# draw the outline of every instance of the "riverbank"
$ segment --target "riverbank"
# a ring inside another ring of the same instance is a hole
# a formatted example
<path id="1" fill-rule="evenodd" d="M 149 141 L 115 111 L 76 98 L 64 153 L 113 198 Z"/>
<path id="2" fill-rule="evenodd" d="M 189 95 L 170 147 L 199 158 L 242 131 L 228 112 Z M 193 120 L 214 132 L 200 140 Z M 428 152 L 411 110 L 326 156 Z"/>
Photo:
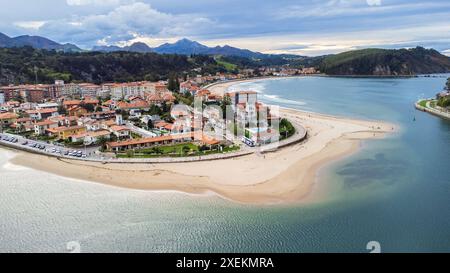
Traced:
<path id="1" fill-rule="evenodd" d="M 288 146 L 271 153 L 263 154 L 252 154 L 241 157 L 211 161 L 193 162 L 166 164 L 140 164 L 84 162 L 67 159 L 60 159 L 20 152 L 12 159 L 11 163 L 67 177 L 125 188 L 145 190 L 160 190 L 177 191 L 196 194 L 214 193 L 231 200 L 243 203 L 260 204 L 289 203 L 298 202 L 308 195 L 314 187 L 317 170 L 330 162 L 357 152 L 361 140 L 383 137 L 395 129 L 391 124 L 381 122 L 347 119 L 288 109 L 281 109 L 282 113 L 291 119 L 302 124 L 308 132 L 309 137 L 306 141 Z"/>

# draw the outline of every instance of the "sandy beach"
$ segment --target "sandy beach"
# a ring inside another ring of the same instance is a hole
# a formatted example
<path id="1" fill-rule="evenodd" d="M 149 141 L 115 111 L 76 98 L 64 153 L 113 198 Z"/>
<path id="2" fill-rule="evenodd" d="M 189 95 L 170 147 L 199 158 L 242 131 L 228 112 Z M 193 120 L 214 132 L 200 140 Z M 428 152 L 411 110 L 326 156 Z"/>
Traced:
<path id="1" fill-rule="evenodd" d="M 311 193 L 316 181 L 317 170 L 328 163 L 356 152 L 362 140 L 384 137 L 397 129 L 394 125 L 382 122 L 357 120 L 330 116 L 288 109 L 281 109 L 283 115 L 302 124 L 308 131 L 308 140 L 263 155 L 253 154 L 241 157 L 211 161 L 163 164 L 106 164 L 59 159 L 20 152 L 10 161 L 14 164 L 29 167 L 58 175 L 120 187 L 145 190 L 166 190 L 197 194 L 215 193 L 227 199 L 243 203 L 256 204 L 282 204 L 299 202 Z M 215 93 L 223 93 L 228 87 L 236 82 L 215 85 L 209 89 Z"/>

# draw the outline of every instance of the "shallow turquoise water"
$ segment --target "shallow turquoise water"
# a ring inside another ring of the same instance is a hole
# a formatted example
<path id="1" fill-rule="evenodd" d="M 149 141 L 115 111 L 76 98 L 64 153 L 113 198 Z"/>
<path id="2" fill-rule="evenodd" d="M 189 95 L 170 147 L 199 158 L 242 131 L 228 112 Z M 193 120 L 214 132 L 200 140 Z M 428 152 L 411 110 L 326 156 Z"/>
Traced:
<path id="1" fill-rule="evenodd" d="M 354 79 L 307 77 L 239 84 L 239 88 L 251 88 L 260 91 L 263 100 L 288 107 L 350 117 L 391 121 L 401 126 L 401 132 L 388 139 L 365 142 L 359 153 L 321 169 L 318 189 L 327 192 L 325 200 L 315 204 L 284 207 L 256 207 L 231 203 L 216 197 L 194 197 L 176 193 L 146 192 L 118 189 L 90 183 L 75 183 L 67 179 L 8 164 L 11 152 L 0 150 L 1 175 L 0 180 L 0 251 L 64 251 L 68 241 L 80 241 L 82 251 L 87 252 L 292 252 L 366 252 L 367 241 L 380 241 L 382 250 L 386 252 L 405 251 L 450 252 L 450 122 L 414 110 L 413 103 L 420 97 L 429 97 L 440 91 L 447 78 L 377 79 Z"/>

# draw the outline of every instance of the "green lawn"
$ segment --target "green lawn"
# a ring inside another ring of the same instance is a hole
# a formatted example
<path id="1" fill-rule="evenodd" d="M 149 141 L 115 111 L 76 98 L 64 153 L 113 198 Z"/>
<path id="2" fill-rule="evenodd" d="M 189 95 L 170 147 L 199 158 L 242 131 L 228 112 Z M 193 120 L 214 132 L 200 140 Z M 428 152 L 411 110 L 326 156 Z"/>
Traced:
<path id="1" fill-rule="evenodd" d="M 427 100 L 421 100 L 419 103 L 420 106 L 425 107 L 426 107 Z"/>
<path id="2" fill-rule="evenodd" d="M 222 57 L 219 57 L 215 59 L 218 64 L 223 66 L 224 67 L 229 71 L 232 71 L 237 69 L 237 65 L 227 62 L 224 61 L 220 58 Z"/>
<path id="3" fill-rule="evenodd" d="M 123 153 L 116 154 L 118 158 L 146 158 L 169 157 L 173 157 L 196 156 L 212 154 L 221 153 L 226 153 L 239 150 L 241 148 L 234 146 L 228 146 L 224 147 L 222 151 L 216 150 L 207 150 L 201 151 L 200 147 L 192 143 L 184 143 L 180 144 L 166 146 L 156 146 L 152 148 L 143 149 L 135 151 L 130 151 Z"/>

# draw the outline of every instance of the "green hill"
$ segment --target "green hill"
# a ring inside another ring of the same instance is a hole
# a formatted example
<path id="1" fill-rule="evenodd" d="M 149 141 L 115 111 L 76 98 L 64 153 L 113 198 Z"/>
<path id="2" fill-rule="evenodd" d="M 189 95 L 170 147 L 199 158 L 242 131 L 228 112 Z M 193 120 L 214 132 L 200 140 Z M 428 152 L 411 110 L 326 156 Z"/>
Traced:
<path id="1" fill-rule="evenodd" d="M 42 83 L 51 83 L 56 79 L 61 79 L 67 82 L 90 82 L 94 83 L 111 82 L 125 82 L 147 80 L 155 81 L 161 79 L 167 79 L 170 73 L 195 75 L 199 73 L 214 73 L 227 71 L 224 67 L 216 62 L 213 57 L 196 55 L 196 56 L 175 55 L 171 54 L 164 55 L 153 53 L 119 52 L 104 53 L 98 52 L 90 52 L 68 53 L 35 49 L 27 47 L 19 48 L 0 48 L 0 85 L 30 83 L 34 83 L 35 79 L 34 67 L 37 68 L 38 81 Z"/>
<path id="2" fill-rule="evenodd" d="M 415 75 L 418 74 L 444 73 L 450 72 L 450 58 L 441 54 L 435 50 L 431 49 L 425 49 L 421 47 L 417 47 L 412 49 L 406 49 L 392 50 L 371 48 L 346 52 L 324 58 L 319 67 L 322 72 L 331 75 L 365 75 L 388 76 Z"/>

